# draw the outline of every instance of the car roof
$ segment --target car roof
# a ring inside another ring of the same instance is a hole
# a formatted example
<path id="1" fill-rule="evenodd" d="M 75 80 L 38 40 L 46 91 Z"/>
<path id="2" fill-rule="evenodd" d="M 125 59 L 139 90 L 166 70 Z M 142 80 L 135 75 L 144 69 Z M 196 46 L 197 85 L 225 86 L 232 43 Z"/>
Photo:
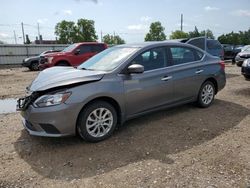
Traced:
<path id="1" fill-rule="evenodd" d="M 115 46 L 116 47 L 130 47 L 141 48 L 154 46 L 163 45 L 176 45 L 181 46 L 179 45 L 184 46 L 191 46 L 193 45 L 184 44 L 177 41 L 167 40 L 169 41 L 154 41 L 144 42 L 138 43 L 126 44 Z"/>

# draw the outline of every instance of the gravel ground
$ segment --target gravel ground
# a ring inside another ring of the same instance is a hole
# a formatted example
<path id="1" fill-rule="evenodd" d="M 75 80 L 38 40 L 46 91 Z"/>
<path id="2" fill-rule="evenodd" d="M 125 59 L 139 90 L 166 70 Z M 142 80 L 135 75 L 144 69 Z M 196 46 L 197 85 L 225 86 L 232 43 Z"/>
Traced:
<path id="1" fill-rule="evenodd" d="M 92 144 L 81 141 L 78 137 L 58 138 L 41 138 L 28 135 L 21 125 L 20 114 L 14 113 L 0 116 L 0 187 L 101 187 L 127 187 L 216 187 L 240 187 L 244 188 L 250 186 L 250 96 L 250 81 L 246 81 L 240 74 L 240 68 L 228 65 L 226 69 L 228 79 L 226 88 L 217 95 L 214 104 L 208 109 L 199 109 L 190 104 L 151 114 L 128 122 L 122 127 L 109 139 L 100 143 Z M 25 88 L 37 74 L 37 72 L 30 72 L 22 68 L 0 69 L 0 98 L 7 98 L 23 96 Z"/>

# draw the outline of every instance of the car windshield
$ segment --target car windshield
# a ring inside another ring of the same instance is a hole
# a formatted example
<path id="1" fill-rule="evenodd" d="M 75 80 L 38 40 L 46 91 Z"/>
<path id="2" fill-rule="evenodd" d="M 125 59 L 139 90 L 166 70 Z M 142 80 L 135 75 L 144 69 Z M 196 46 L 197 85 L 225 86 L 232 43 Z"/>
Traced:
<path id="1" fill-rule="evenodd" d="M 109 71 L 114 69 L 118 66 L 119 66 L 122 61 L 130 56 L 135 52 L 139 49 L 138 48 L 130 47 L 113 47 L 108 49 L 107 49 L 86 61 L 79 66 L 78 69 L 96 70 L 103 71 Z"/>
<path id="2" fill-rule="evenodd" d="M 62 52 L 70 52 L 74 49 L 76 49 L 74 48 L 78 45 L 77 44 L 73 44 L 65 48 Z"/>

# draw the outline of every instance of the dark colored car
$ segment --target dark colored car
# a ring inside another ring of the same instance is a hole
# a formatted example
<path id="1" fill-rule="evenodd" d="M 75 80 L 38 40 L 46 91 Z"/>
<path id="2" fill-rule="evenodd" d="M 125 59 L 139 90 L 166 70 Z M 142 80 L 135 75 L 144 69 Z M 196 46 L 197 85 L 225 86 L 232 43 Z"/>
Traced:
<path id="1" fill-rule="evenodd" d="M 75 67 L 79 65 L 98 53 L 106 49 L 107 47 L 108 46 L 104 43 L 92 42 L 85 42 L 81 43 L 76 43 L 69 46 L 62 51 L 58 53 L 54 53 L 46 55 L 45 56 L 40 62 L 39 67 L 41 69 L 43 69 L 55 66 L 71 66 Z"/>
<path id="2" fill-rule="evenodd" d="M 38 68 L 40 59 L 41 58 L 46 54 L 57 52 L 60 52 L 60 50 L 47 50 L 49 51 L 45 51 L 40 54 L 40 55 L 27 58 L 23 60 L 22 66 L 27 67 L 31 70 L 34 71 L 35 71 L 39 70 L 39 66 Z"/>
<path id="3" fill-rule="evenodd" d="M 191 38 L 179 39 L 169 40 L 172 41 L 178 41 L 178 42 L 190 44 L 199 48 L 205 51 L 214 56 L 218 57 L 222 60 L 224 60 L 224 52 L 223 47 L 219 41 L 217 40 L 211 39 L 204 37 L 194 37 L 196 38 Z"/>
<path id="4" fill-rule="evenodd" d="M 250 79 L 250 58 L 245 60 L 244 61 L 242 65 L 241 71 L 244 76 L 246 79 Z"/>
<path id="5" fill-rule="evenodd" d="M 241 50 L 243 46 L 239 45 L 223 44 L 222 43 L 224 50 L 224 59 L 227 60 L 233 60 L 231 61 L 235 62 L 235 58 L 238 53 L 242 51 Z"/>
<path id="6" fill-rule="evenodd" d="M 250 45 L 246 45 L 248 46 L 244 46 L 241 51 L 242 52 L 240 52 L 236 55 L 235 59 L 237 66 L 241 67 L 243 63 L 243 61 L 249 58 L 250 58 Z"/>
<path id="7" fill-rule="evenodd" d="M 224 60 L 224 51 L 223 47 L 219 41 L 214 39 L 211 39 L 203 37 L 198 37 L 194 38 L 188 39 L 185 41 L 185 43 L 193 45 L 205 51 L 214 56 L 216 56 L 223 60 Z"/>
<path id="8" fill-rule="evenodd" d="M 42 71 L 27 89 L 30 95 L 24 98 L 18 99 L 18 108 L 21 112 L 24 126 L 31 135 L 57 137 L 79 134 L 84 139 L 91 142 L 96 142 L 109 138 L 117 126 L 122 124 L 127 120 L 158 110 L 175 106 L 187 103 L 196 102 L 201 107 L 205 108 L 210 106 L 213 102 L 215 95 L 226 85 L 225 64 L 217 57 L 213 56 L 202 50 L 191 45 L 185 44 L 178 42 L 146 42 L 146 43 L 127 45 L 120 45 L 107 49 L 91 58 L 77 68 L 69 67 L 53 67 Z"/>

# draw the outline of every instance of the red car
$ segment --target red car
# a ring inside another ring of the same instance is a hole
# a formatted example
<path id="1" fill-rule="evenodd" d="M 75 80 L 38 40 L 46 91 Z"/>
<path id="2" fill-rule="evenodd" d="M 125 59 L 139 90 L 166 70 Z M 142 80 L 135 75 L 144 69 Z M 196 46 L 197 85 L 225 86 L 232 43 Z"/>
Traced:
<path id="1" fill-rule="evenodd" d="M 76 43 L 69 46 L 62 51 L 61 52 L 53 53 L 46 55 L 41 59 L 39 63 L 39 67 L 41 70 L 49 67 L 56 66 L 73 66 L 75 67 L 79 65 L 98 53 L 106 49 L 107 47 L 108 46 L 104 43 L 92 42 L 85 42 L 81 43 Z"/>

